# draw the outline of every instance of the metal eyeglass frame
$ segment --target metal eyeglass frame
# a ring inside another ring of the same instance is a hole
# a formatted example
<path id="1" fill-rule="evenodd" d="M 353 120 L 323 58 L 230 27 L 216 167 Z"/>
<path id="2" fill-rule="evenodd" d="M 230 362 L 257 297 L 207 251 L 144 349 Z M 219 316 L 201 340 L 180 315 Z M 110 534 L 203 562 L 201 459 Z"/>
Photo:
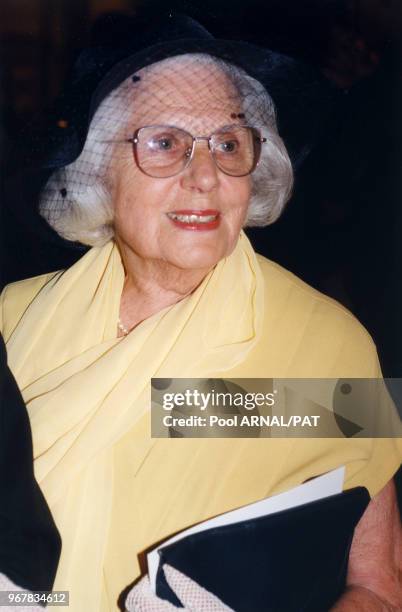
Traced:
<path id="1" fill-rule="evenodd" d="M 217 168 L 226 175 L 238 178 L 250 175 L 255 169 L 259 163 L 261 152 L 261 145 L 257 154 L 255 157 L 252 167 L 248 172 L 238 175 L 231 174 L 222 169 L 216 161 L 213 148 L 211 145 L 211 140 L 216 133 L 220 132 L 226 128 L 248 128 L 253 132 L 257 141 L 262 145 L 267 142 L 267 138 L 261 136 L 260 132 L 257 128 L 248 125 L 230 124 L 223 126 L 208 136 L 194 136 L 186 130 L 177 126 L 166 124 L 153 124 L 140 127 L 134 132 L 133 137 L 124 141 L 133 144 L 134 157 L 137 166 L 144 174 L 153 178 L 169 178 L 177 175 L 184 171 L 191 163 L 194 156 L 196 142 L 204 140 L 207 141 L 209 151 Z M 140 142 L 138 136 L 141 130 L 149 128 L 171 128 L 182 131 L 190 136 L 192 140 L 191 153 L 186 152 L 185 155 L 187 158 L 185 165 L 179 170 L 173 174 L 167 176 L 161 177 L 154 176 L 145 171 L 140 165 L 137 152 L 137 144 Z"/>

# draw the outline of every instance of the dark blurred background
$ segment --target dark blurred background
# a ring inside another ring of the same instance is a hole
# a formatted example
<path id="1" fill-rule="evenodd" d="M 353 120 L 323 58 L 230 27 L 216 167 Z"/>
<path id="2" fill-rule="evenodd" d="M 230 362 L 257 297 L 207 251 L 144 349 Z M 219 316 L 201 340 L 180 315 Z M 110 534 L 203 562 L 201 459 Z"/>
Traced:
<path id="1" fill-rule="evenodd" d="M 401 60 L 402 3 L 398 0 L 180 0 L 175 1 L 95 0 L 2 0 L 0 20 L 1 52 L 0 77 L 0 130 L 3 179 L 21 172 L 32 134 L 39 134 L 48 121 L 63 121 L 63 117 L 54 117 L 50 109 L 60 91 L 81 48 L 90 42 L 109 40 L 111 24 L 118 25 L 120 12 L 133 13 L 145 10 L 151 15 L 162 12 L 184 12 L 196 18 L 217 36 L 247 40 L 303 59 L 313 64 L 340 91 L 339 100 L 329 122 L 305 163 L 297 172 L 295 192 L 282 218 L 272 227 L 248 232 L 258 250 L 292 271 L 314 286 L 345 304 L 367 327 L 377 343 L 384 372 L 387 376 L 402 376 L 402 314 L 401 109 Z M 33 218 L 36 204 L 35 197 L 21 205 L 7 193 L 2 200 L 3 252 L 2 283 L 70 265 L 83 251 L 60 242 Z"/>

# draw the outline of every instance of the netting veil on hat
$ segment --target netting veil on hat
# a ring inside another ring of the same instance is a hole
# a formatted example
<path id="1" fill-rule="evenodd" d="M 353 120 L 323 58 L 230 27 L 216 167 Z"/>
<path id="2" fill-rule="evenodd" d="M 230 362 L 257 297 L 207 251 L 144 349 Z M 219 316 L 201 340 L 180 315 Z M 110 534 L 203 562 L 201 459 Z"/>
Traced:
<path id="1" fill-rule="evenodd" d="M 177 112 L 184 109 L 192 115 L 191 125 L 199 135 L 205 135 L 213 124 L 204 119 L 218 113 L 224 116 L 223 123 L 250 126 L 260 129 L 268 141 L 253 177 L 253 196 L 248 219 L 248 225 L 264 225 L 274 221 L 279 215 L 290 192 L 292 181 L 291 165 L 284 146 L 277 133 L 274 105 L 263 85 L 235 66 L 206 54 L 187 54 L 168 58 L 147 67 L 128 77 L 107 95 L 93 116 L 82 152 L 74 162 L 55 171 L 42 191 L 40 202 L 40 211 L 47 221 L 65 238 L 99 246 L 113 236 L 113 215 L 112 206 L 113 176 L 120 164 L 134 164 L 132 148 L 128 144 L 137 118 L 141 116 L 140 127 L 161 124 L 186 128 L 189 124 L 178 124 Z M 176 103 L 172 104 L 168 91 L 175 82 Z"/>
<path id="2" fill-rule="evenodd" d="M 135 78 L 140 70 L 173 57 L 196 53 L 198 58 L 193 70 L 201 69 L 206 56 L 219 62 L 228 79 L 235 83 L 246 121 L 270 132 L 268 141 L 278 149 L 276 156 L 270 156 L 270 144 L 264 148 L 266 174 L 258 169 L 253 176 L 254 203 L 250 208 L 249 225 L 266 225 L 277 218 L 289 194 L 291 181 L 286 151 L 276 139 L 274 102 L 279 133 L 285 143 L 294 167 L 298 166 L 307 155 L 332 106 L 334 92 L 314 69 L 298 61 L 267 49 L 243 42 L 216 39 L 197 22 L 183 15 L 175 15 L 140 27 L 135 18 L 127 27 L 128 35 L 119 41 L 118 45 L 90 48 L 82 53 L 75 67 L 70 84 L 62 98 L 60 109 L 66 126 L 51 133 L 51 153 L 44 159 L 43 168 L 54 171 L 41 196 L 41 213 L 62 237 L 92 245 L 103 243 L 112 236 L 112 216 L 110 190 L 110 159 L 119 157 L 122 161 L 132 154 L 129 147 L 117 147 L 113 142 L 121 136 L 130 138 L 130 113 L 136 105 L 135 97 L 142 83 Z M 270 197 L 269 211 L 262 203 Z M 179 64 L 172 64 L 170 70 L 180 70 Z M 279 193 L 281 188 L 283 193 L 272 200 L 273 192 Z M 158 90 L 154 83 L 154 95 L 157 100 Z M 259 165 L 264 168 L 264 158 Z"/>

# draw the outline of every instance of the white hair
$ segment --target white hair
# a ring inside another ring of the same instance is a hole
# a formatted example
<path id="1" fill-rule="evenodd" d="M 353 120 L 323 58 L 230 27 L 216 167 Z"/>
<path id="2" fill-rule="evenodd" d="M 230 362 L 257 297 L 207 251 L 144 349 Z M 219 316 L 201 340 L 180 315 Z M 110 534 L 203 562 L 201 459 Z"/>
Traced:
<path id="1" fill-rule="evenodd" d="M 111 174 L 111 161 L 116 147 L 115 143 L 129 119 L 127 100 L 133 96 L 133 77 L 124 81 L 103 100 L 92 119 L 84 147 L 79 157 L 71 164 L 55 171 L 50 178 L 41 193 L 39 211 L 48 223 L 65 239 L 93 246 L 101 246 L 113 238 L 113 178 Z M 228 62 L 204 53 L 175 56 L 150 65 L 145 70 L 164 63 L 174 66 L 180 70 L 184 62 L 188 63 L 190 59 L 201 63 L 206 67 L 216 67 L 229 79 L 238 94 L 241 108 L 247 124 L 259 129 L 266 140 L 261 149 L 260 161 L 251 176 L 252 190 L 245 226 L 265 226 L 274 222 L 280 215 L 292 191 L 293 175 L 291 163 L 285 146 L 277 130 L 274 103 L 261 83 L 247 74 L 244 70 Z"/>

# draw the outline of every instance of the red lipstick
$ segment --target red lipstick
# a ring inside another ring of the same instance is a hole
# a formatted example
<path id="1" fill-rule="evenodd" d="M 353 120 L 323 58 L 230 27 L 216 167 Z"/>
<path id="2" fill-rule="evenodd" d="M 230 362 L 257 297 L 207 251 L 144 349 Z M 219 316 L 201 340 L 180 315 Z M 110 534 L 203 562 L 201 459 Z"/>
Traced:
<path id="1" fill-rule="evenodd" d="M 206 231 L 216 229 L 220 223 L 220 214 L 218 210 L 214 209 L 205 209 L 201 210 L 195 209 L 181 209 L 166 213 L 171 222 L 182 229 L 194 231 Z M 206 220 L 207 216 L 211 219 Z"/>

